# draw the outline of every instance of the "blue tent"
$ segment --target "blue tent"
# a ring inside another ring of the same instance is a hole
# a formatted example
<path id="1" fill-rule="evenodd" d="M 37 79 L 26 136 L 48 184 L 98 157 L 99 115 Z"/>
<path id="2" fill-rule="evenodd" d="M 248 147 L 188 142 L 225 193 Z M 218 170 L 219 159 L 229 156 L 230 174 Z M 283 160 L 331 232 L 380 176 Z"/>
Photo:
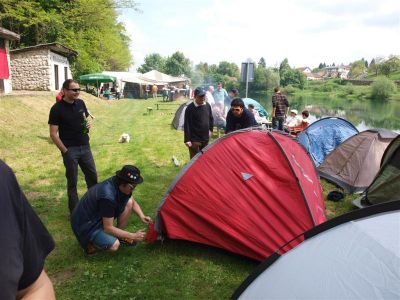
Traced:
<path id="1" fill-rule="evenodd" d="M 242 99 L 244 102 L 246 108 L 247 108 L 249 104 L 253 104 L 255 109 L 256 109 L 261 117 L 268 117 L 268 114 L 264 107 L 257 101 L 253 99 L 249 98 L 242 98 Z"/>
<path id="2" fill-rule="evenodd" d="M 297 139 L 307 151 L 317 167 L 322 163 L 326 156 L 340 144 L 352 136 L 357 134 L 360 132 L 351 123 L 344 119 L 335 117 L 327 117 L 316 121 L 306 128 L 303 132 L 298 135 Z"/>

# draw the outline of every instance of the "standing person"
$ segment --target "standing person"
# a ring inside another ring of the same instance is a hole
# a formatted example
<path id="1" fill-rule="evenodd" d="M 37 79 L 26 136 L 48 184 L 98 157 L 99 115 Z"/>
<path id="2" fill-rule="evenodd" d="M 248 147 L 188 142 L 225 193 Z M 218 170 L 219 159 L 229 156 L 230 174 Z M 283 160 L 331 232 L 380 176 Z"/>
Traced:
<path id="1" fill-rule="evenodd" d="M 157 100 L 157 96 L 158 88 L 156 84 L 153 84 L 151 91 L 152 91 L 153 100 Z"/>
<path id="2" fill-rule="evenodd" d="M 234 98 L 231 103 L 231 108 L 227 115 L 226 121 L 226 125 L 225 134 L 233 131 L 258 125 L 255 119 L 254 114 L 249 111 L 245 106 L 243 100 L 240 98 Z"/>
<path id="3" fill-rule="evenodd" d="M 272 108 L 273 106 L 272 115 L 272 125 L 273 129 L 283 130 L 283 125 L 288 113 L 289 103 L 285 95 L 281 94 L 281 92 L 280 87 L 275 87 L 274 90 L 274 94 L 272 97 Z"/>
<path id="4" fill-rule="evenodd" d="M 0 299 L 55 299 L 55 296 L 52 283 L 43 268 L 46 257 L 54 248 L 54 241 L 30 205 L 21 189 L 13 172 L 4 162 L 0 160 L 0 189 L 1 193 L 0 198 L 0 235 L 1 239 L 0 248 Z"/>
<path id="5" fill-rule="evenodd" d="M 144 99 L 147 100 L 148 99 L 148 95 L 150 90 L 149 85 L 145 85 L 144 88 Z"/>
<path id="6" fill-rule="evenodd" d="M 212 133 L 213 127 L 213 117 L 211 108 L 210 104 L 205 101 L 205 97 L 206 93 L 203 88 L 197 87 L 194 92 L 195 101 L 188 105 L 185 111 L 184 124 L 184 142 L 189 150 L 190 158 L 192 158 L 206 146 L 208 145 L 209 139 Z"/>
<path id="7" fill-rule="evenodd" d="M 225 99 L 228 98 L 228 94 L 226 90 L 223 87 L 221 82 L 218 82 L 217 87 L 218 88 L 214 91 L 213 96 L 216 104 L 217 103 L 222 103 L 223 109 L 224 110 L 225 103 Z"/>
<path id="8" fill-rule="evenodd" d="M 206 100 L 212 107 L 215 103 L 215 101 L 213 96 L 214 88 L 211 84 L 208 88 L 208 89 L 206 93 Z"/>
<path id="9" fill-rule="evenodd" d="M 63 84 L 64 97 L 61 101 L 54 104 L 50 111 L 48 125 L 49 123 L 50 137 L 61 153 L 66 171 L 68 202 L 70 212 L 71 214 L 79 200 L 77 192 L 78 164 L 84 174 L 87 188 L 89 188 L 97 183 L 97 173 L 89 142 L 89 137 L 88 133 L 91 125 L 87 120 L 89 113 L 83 100 L 79 99 L 80 88 L 78 83 L 71 79 L 67 79 Z"/>
<path id="10" fill-rule="evenodd" d="M 132 196 L 132 194 L 138 184 L 142 183 L 143 179 L 138 168 L 131 165 L 125 165 L 121 170 L 116 172 L 116 175 L 90 188 L 80 201 L 73 213 L 71 219 L 71 225 L 75 235 L 86 254 L 92 254 L 98 249 L 114 251 L 118 250 L 121 242 L 130 245 L 134 245 L 145 238 L 145 233 L 143 229 L 133 233 L 124 230 L 128 223 L 130 215 L 134 213 L 140 218 L 143 223 L 148 224 L 153 221 L 149 216 L 145 216 L 140 206 Z M 117 219 L 117 226 L 114 225 L 114 219 Z"/>
<path id="11" fill-rule="evenodd" d="M 121 94 L 120 89 L 118 85 L 115 86 L 116 99 L 119 100 L 120 100 L 120 98 Z"/>
<path id="12" fill-rule="evenodd" d="M 168 84 L 167 84 L 162 88 L 163 100 L 163 101 L 167 101 L 168 99 L 168 93 L 169 89 L 168 88 Z"/>

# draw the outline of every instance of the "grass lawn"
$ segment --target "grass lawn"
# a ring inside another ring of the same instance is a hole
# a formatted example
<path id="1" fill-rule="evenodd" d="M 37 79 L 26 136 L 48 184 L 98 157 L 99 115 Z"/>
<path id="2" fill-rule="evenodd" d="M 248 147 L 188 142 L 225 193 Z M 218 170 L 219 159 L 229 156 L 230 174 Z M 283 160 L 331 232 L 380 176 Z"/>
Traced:
<path id="1" fill-rule="evenodd" d="M 183 241 L 166 241 L 162 244 L 142 244 L 135 248 L 121 247 L 117 253 L 99 253 L 90 257 L 85 257 L 70 228 L 68 216 L 65 171 L 59 151 L 49 138 L 47 121 L 50 107 L 55 103 L 55 93 L 44 93 L 40 95 L 0 96 L 0 157 L 12 167 L 28 199 L 56 241 L 56 248 L 47 259 L 45 267 L 53 282 L 58 299 L 228 299 L 237 287 L 258 264 L 254 261 L 219 250 Z M 92 148 L 100 181 L 112 176 L 124 164 L 135 164 L 140 168 L 145 181 L 133 192 L 144 212 L 154 218 L 159 202 L 175 177 L 189 160 L 189 154 L 183 143 L 183 133 L 172 129 L 170 125 L 178 104 L 161 106 L 157 111 L 154 100 L 135 100 L 103 101 L 83 92 L 82 97 L 95 117 L 90 135 Z M 350 203 L 355 196 L 346 196 L 345 201 L 338 203 L 326 202 L 329 219 L 353 209 Z M 128 230 L 137 230 L 145 227 L 137 218 L 132 217 Z M 126 131 L 131 137 L 130 143 L 121 144 L 117 142 L 120 135 Z M 85 186 L 82 172 L 79 176 L 79 197 L 85 193 Z M 324 195 L 337 187 L 323 181 Z M 174 154 L 182 164 L 176 168 L 171 159 Z M 152 113 L 147 114 L 147 107 L 153 107 Z"/>

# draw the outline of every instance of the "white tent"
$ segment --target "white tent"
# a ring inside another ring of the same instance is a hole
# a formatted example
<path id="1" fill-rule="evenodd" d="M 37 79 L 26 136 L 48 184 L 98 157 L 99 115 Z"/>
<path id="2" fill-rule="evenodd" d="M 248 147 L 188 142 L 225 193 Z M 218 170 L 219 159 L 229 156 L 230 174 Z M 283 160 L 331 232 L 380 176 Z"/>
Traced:
<path id="1" fill-rule="evenodd" d="M 298 246 L 282 256 L 275 254 L 270 257 L 252 274 L 243 283 L 231 298 L 250 299 L 400 299 L 400 201 L 393 201 L 349 213 L 324 223 L 312 229 L 304 234 L 305 240 Z"/>
<path id="2" fill-rule="evenodd" d="M 184 83 L 188 81 L 189 81 L 189 79 L 185 77 L 176 77 L 166 74 L 163 73 L 156 70 L 152 70 L 148 72 L 143 74 L 138 75 L 143 79 L 158 82 L 158 84 L 162 84 L 169 83 L 171 84 L 176 83 Z"/>

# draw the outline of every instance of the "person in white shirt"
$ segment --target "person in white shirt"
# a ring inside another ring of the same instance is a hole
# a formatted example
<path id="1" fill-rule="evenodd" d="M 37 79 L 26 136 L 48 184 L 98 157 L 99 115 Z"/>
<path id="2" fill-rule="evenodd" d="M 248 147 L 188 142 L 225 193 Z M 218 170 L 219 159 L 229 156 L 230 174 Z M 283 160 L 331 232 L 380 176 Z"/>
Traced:
<path id="1" fill-rule="evenodd" d="M 286 126 L 284 127 L 296 127 L 301 125 L 302 121 L 302 117 L 298 115 L 298 111 L 296 109 L 292 109 L 290 112 L 290 117 L 288 117 L 284 125 Z"/>
<path id="2" fill-rule="evenodd" d="M 214 86 L 210 85 L 208 88 L 207 92 L 206 93 L 206 100 L 212 107 L 215 103 L 215 101 L 213 96 L 214 90 Z"/>

